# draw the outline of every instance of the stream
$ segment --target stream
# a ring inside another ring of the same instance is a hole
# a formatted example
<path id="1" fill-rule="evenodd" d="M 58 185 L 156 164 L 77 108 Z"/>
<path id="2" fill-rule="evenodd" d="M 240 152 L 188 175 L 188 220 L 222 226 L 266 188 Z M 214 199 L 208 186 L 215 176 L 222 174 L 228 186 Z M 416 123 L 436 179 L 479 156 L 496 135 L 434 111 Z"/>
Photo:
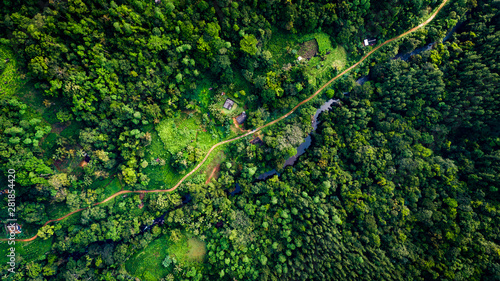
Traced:
<path id="1" fill-rule="evenodd" d="M 305 139 L 303 143 L 299 145 L 297 149 L 297 153 L 286 160 L 283 168 L 294 165 L 299 156 L 305 153 L 306 149 L 311 145 L 312 140 L 311 133 L 315 131 L 319 122 L 317 119 L 320 114 L 325 111 L 328 111 L 333 103 L 339 103 L 339 99 L 330 99 L 320 106 L 317 110 L 312 120 L 313 130 L 308 135 Z M 400 59 L 406 61 L 412 56 L 428 50 L 432 49 L 434 45 L 439 42 L 434 42 L 421 47 L 416 49 L 409 53 L 399 53 L 391 59 L 395 60 Z M 257 180 L 266 180 L 272 176 L 276 175 L 280 176 L 281 175 L 274 169 L 261 174 L 257 178 Z M 443 43 L 451 37 L 465 22 L 458 22 L 447 34 L 442 41 Z M 358 78 L 355 82 L 361 85 L 370 80 L 370 74 Z M 345 97 L 350 93 L 343 93 Z"/>
<path id="2" fill-rule="evenodd" d="M 312 119 L 312 125 L 313 129 L 308 135 L 305 139 L 303 143 L 301 143 L 297 149 L 297 153 L 286 160 L 283 168 L 294 165 L 299 156 L 305 153 L 306 149 L 310 146 L 312 141 L 311 134 L 313 132 L 316 130 L 319 123 L 318 119 L 317 119 L 320 114 L 325 111 L 328 111 L 334 103 L 338 104 L 340 100 L 336 99 L 330 99 L 324 103 L 317 109 L 315 114 Z M 270 177 L 274 175 L 280 175 L 275 169 L 261 174 L 257 178 L 257 180 L 265 180 Z"/>
<path id="3" fill-rule="evenodd" d="M 161 216 L 154 219 L 152 224 L 150 225 L 145 225 L 141 227 L 141 233 L 151 228 L 155 225 L 157 224 L 159 225 L 163 225 L 164 223 L 165 216 L 171 211 L 173 211 L 182 207 L 186 204 L 190 202 L 192 199 L 192 198 L 191 194 L 188 193 L 182 197 L 182 203 L 171 210 L 169 211 L 165 211 Z"/>

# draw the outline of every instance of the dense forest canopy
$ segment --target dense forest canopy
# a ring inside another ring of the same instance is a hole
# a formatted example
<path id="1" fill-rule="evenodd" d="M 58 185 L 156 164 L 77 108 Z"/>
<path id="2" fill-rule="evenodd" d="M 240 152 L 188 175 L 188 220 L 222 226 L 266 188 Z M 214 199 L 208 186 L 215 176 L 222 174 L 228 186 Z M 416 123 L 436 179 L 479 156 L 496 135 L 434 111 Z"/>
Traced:
<path id="1" fill-rule="evenodd" d="M 263 1 L 157 1 L 127 0 L 105 1 L 83 0 L 18 1 L 2 0 L 0 15 L 0 165 L 4 182 L 15 189 L 15 211 L 20 230 L 16 237 L 36 240 L 15 243 L 15 273 L 9 273 L 10 244 L 1 242 L 3 280 L 496 280 L 500 278 L 499 243 L 500 136 L 499 51 L 500 26 L 499 3 L 489 0 L 449 0 L 433 21 L 405 37 L 387 44 L 352 71 L 331 84 L 323 93 L 280 122 L 244 138 L 214 149 L 205 164 L 172 192 L 128 193 L 123 192 L 170 189 L 202 161 L 212 145 L 240 136 L 285 114 L 333 77 L 357 61 L 376 46 L 364 46 L 363 40 L 369 38 L 377 45 L 422 23 L 442 2 L 429 0 Z M 7 223 L 12 196 L 1 190 L 0 218 Z M 312 143 L 293 165 L 283 167 L 309 134 Z M 316 108 L 332 97 L 339 100 L 314 120 Z M 405 54 L 432 44 L 431 48 L 404 59 L 393 59 L 398 53 Z M 278 174 L 261 181 L 256 177 L 275 168 Z M 354 82 L 363 75 L 369 75 L 365 83 Z M 241 125 L 233 117 L 249 117 Z M 60 221 L 45 222 L 76 212 Z M 95 206 L 115 193 L 114 198 Z M 8 227 L 2 237 L 10 237 Z"/>

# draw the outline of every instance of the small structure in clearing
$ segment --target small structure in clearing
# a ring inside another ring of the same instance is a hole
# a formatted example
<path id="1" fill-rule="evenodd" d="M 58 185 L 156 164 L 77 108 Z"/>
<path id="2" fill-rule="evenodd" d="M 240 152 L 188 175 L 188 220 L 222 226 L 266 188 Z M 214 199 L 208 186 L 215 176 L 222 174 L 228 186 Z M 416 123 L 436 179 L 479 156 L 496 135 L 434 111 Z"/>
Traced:
<path id="1" fill-rule="evenodd" d="M 261 145 L 265 143 L 258 137 L 255 137 L 254 139 L 250 141 L 250 143 L 255 145 L 257 144 Z"/>
<path id="2" fill-rule="evenodd" d="M 235 102 L 232 100 L 228 98 L 228 100 L 227 98 L 223 106 L 223 107 L 228 110 L 231 110 Z"/>
<path id="3" fill-rule="evenodd" d="M 247 117 L 247 115 L 244 110 L 240 115 L 236 117 L 236 122 L 237 120 L 238 124 L 242 124 L 246 121 Z"/>

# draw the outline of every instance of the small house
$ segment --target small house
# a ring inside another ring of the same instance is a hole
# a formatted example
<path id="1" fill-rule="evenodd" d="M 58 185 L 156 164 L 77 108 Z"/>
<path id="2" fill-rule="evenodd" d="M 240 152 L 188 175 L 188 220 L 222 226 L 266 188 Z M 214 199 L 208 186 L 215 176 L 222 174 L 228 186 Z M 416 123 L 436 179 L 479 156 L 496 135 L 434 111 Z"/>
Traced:
<path id="1" fill-rule="evenodd" d="M 245 112 L 244 110 L 240 115 L 236 117 L 236 122 L 237 120 L 238 124 L 242 124 L 246 121 L 247 117 L 246 113 Z"/>
<path id="2" fill-rule="evenodd" d="M 20 225 L 16 223 L 9 223 L 5 225 L 6 228 L 8 233 L 11 235 L 14 234 L 20 234 L 22 229 Z"/>
<path id="3" fill-rule="evenodd" d="M 300 61 L 302 61 L 304 58 L 300 56 L 299 56 L 297 60 Z"/>
<path id="4" fill-rule="evenodd" d="M 257 144 L 262 145 L 263 143 L 263 142 L 259 137 L 255 137 L 254 139 L 250 141 L 250 143 L 255 145 Z"/>
<path id="5" fill-rule="evenodd" d="M 227 98 L 223 106 L 223 107 L 228 110 L 231 110 L 235 102 L 232 100 L 228 98 L 228 100 Z"/>
<path id="6" fill-rule="evenodd" d="M 366 46 L 371 46 L 375 45 L 376 41 L 376 39 L 372 38 L 370 39 L 365 39 L 363 42 L 365 47 Z"/>

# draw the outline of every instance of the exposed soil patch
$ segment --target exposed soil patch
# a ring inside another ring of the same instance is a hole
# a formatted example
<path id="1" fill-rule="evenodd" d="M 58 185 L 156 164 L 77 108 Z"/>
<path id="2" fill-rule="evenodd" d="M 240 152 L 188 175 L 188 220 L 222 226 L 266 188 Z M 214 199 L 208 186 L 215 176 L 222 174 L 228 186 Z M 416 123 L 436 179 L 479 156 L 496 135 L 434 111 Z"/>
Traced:
<path id="1" fill-rule="evenodd" d="M 79 167 L 83 168 L 84 167 L 88 164 L 88 162 L 84 160 L 83 160 L 79 163 Z"/>
<path id="2" fill-rule="evenodd" d="M 205 244 L 204 242 L 196 238 L 189 238 L 188 240 L 188 244 L 189 250 L 187 254 L 188 259 L 196 261 L 202 262 L 206 253 L 206 249 Z"/>
<path id="3" fill-rule="evenodd" d="M 300 45 L 300 50 L 298 51 L 298 55 L 306 59 L 310 59 L 315 56 L 318 52 L 319 48 L 316 39 L 312 39 Z"/>
<path id="4" fill-rule="evenodd" d="M 219 164 L 215 167 L 214 168 L 209 176 L 206 181 L 205 184 L 208 184 L 212 178 L 213 178 L 215 174 L 219 172 L 220 168 L 220 164 Z"/>
<path id="5" fill-rule="evenodd" d="M 243 130 L 240 126 L 240 125 L 236 120 L 236 118 L 232 118 L 233 122 L 233 123 L 239 131 L 243 132 L 244 133 L 251 131 L 249 130 Z"/>
<path id="6" fill-rule="evenodd" d="M 217 154 L 217 155 L 211 162 L 208 166 L 204 172 L 206 174 L 207 178 L 205 184 L 208 184 L 212 178 L 217 178 L 220 170 L 220 166 L 221 162 L 225 159 L 225 155 L 222 151 Z"/>
<path id="7" fill-rule="evenodd" d="M 63 168 L 62 167 L 64 160 L 56 160 L 58 161 L 54 161 L 54 165 L 59 172 L 61 172 Z"/>
<path id="8" fill-rule="evenodd" d="M 51 133 L 59 134 L 67 127 L 71 124 L 71 122 L 67 122 L 63 123 L 58 122 L 51 125 L 52 129 L 51 128 Z"/>

